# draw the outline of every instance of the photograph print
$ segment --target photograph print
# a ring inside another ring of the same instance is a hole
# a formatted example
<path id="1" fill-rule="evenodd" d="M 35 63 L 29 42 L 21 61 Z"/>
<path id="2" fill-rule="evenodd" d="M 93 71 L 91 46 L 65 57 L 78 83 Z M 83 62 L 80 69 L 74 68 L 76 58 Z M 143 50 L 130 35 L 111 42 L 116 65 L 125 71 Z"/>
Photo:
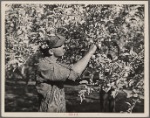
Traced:
<path id="1" fill-rule="evenodd" d="M 30 117 L 35 116 L 38 112 L 37 117 L 44 116 L 52 117 L 53 115 L 61 117 L 81 117 L 85 116 L 88 117 L 93 116 L 97 117 L 108 116 L 113 117 L 112 113 L 116 116 L 148 116 L 149 107 L 147 103 L 149 99 L 148 62 L 148 1 L 126 1 L 122 2 L 98 1 L 54 1 L 29 2 L 22 1 L 18 2 L 2 1 L 1 6 L 2 15 L 1 19 L 2 23 L 2 38 L 1 42 L 2 52 L 2 102 L 2 116 L 12 117 L 13 115 L 21 117 L 25 116 Z"/>

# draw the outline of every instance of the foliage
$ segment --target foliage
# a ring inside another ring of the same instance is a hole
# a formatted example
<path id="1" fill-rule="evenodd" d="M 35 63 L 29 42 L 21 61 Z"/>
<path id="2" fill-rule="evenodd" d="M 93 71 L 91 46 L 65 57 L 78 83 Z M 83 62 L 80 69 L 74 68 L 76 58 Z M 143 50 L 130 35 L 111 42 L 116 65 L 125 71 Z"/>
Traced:
<path id="1" fill-rule="evenodd" d="M 88 65 L 88 68 L 93 75 L 95 72 L 99 72 L 99 78 L 98 83 L 104 82 L 107 85 L 117 90 L 122 90 L 127 93 L 127 97 L 137 99 L 139 100 L 144 98 L 144 31 L 144 5 L 95 5 L 73 4 L 59 4 L 55 5 L 41 4 L 7 4 L 6 6 L 7 10 L 5 12 L 5 42 L 6 46 L 5 50 L 6 58 L 5 57 L 6 63 L 9 67 L 11 60 L 16 59 L 20 64 L 25 63 L 31 66 L 38 62 L 39 53 L 37 53 L 38 47 L 44 39 L 45 34 L 53 35 L 57 33 L 64 35 L 66 38 L 66 46 L 67 50 L 66 54 L 61 61 L 69 64 L 74 63 L 81 59 L 85 54 L 88 50 L 91 43 L 96 43 L 99 47 L 95 54 L 92 57 Z"/>

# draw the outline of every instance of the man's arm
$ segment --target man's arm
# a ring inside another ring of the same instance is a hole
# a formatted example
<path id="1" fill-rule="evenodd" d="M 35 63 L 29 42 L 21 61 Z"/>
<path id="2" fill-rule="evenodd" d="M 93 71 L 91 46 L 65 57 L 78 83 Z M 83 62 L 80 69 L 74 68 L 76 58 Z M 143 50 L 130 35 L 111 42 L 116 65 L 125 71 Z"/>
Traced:
<path id="1" fill-rule="evenodd" d="M 95 52 L 97 48 L 97 46 L 93 44 L 94 45 L 91 45 L 89 52 L 80 60 L 72 66 L 72 69 L 77 73 L 78 73 L 80 76 L 86 67 L 91 57 Z"/>

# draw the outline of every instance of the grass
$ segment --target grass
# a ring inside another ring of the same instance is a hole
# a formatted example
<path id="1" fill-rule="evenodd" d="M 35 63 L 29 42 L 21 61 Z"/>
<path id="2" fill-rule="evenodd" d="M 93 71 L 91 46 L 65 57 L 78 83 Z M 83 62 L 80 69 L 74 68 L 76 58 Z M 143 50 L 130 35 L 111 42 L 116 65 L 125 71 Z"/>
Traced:
<path id="1" fill-rule="evenodd" d="M 30 82 L 28 88 L 28 92 L 26 92 L 25 87 L 26 89 L 25 82 L 26 81 L 20 80 L 16 82 L 18 83 L 16 83 L 12 80 L 7 80 L 5 84 L 5 111 L 8 112 L 36 112 L 38 111 L 38 107 L 39 105 L 37 93 L 34 84 L 34 82 Z M 65 84 L 66 102 L 67 112 L 100 112 L 100 106 L 99 93 L 95 91 L 88 96 L 86 94 L 86 99 L 80 105 L 80 99 L 78 95 L 78 91 L 83 87 L 82 85 L 70 84 Z M 125 104 L 126 99 L 127 100 L 124 95 L 125 94 L 119 94 L 116 99 L 116 112 L 124 111 L 128 108 L 127 104 Z M 142 103 L 138 103 L 134 109 L 133 111 L 136 112 L 144 112 L 144 104 L 143 106 L 144 100 Z"/>

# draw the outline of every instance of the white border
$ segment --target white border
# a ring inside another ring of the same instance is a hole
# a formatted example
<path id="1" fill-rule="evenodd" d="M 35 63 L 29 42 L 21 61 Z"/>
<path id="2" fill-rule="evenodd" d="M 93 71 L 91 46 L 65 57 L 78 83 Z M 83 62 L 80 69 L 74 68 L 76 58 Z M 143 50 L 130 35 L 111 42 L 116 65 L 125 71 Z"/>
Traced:
<path id="1" fill-rule="evenodd" d="M 61 1 L 2 1 L 2 5 L 3 4 L 11 3 L 9 4 L 13 3 L 17 3 L 15 4 L 19 3 L 24 4 L 28 4 L 26 3 L 30 4 L 32 3 L 33 4 L 40 4 L 38 3 L 43 4 L 117 4 L 115 3 L 120 4 L 147 4 L 148 6 L 148 1 L 63 1 L 59 0 Z"/>
<path id="2" fill-rule="evenodd" d="M 1 4 L 1 16 L 2 24 L 1 22 L 2 29 L 2 33 L 1 37 L 2 41 L 1 46 L 1 51 L 2 57 L 1 62 L 2 70 L 1 77 L 2 81 L 1 88 L 2 91 L 1 92 L 2 97 L 1 98 L 1 111 L 2 117 L 148 117 L 149 115 L 149 67 L 148 69 L 149 63 L 149 44 L 148 25 L 149 27 L 148 20 L 148 1 L 2 1 Z M 124 113 L 49 113 L 31 112 L 14 112 L 16 113 L 9 112 L 5 112 L 4 103 L 5 105 L 5 98 L 4 100 L 5 92 L 4 94 L 5 86 L 5 58 L 4 60 L 5 52 L 4 50 L 5 46 L 5 41 L 4 43 L 5 37 L 5 22 L 4 24 L 5 18 L 5 4 L 9 4 L 7 3 L 16 3 L 27 4 L 25 3 L 32 4 L 30 3 L 37 4 L 77 4 L 117 4 L 144 4 L 145 6 L 145 46 L 145 66 L 144 64 L 145 70 L 145 102 L 144 106 L 145 112 L 143 113 L 134 113 L 130 114 Z"/>

